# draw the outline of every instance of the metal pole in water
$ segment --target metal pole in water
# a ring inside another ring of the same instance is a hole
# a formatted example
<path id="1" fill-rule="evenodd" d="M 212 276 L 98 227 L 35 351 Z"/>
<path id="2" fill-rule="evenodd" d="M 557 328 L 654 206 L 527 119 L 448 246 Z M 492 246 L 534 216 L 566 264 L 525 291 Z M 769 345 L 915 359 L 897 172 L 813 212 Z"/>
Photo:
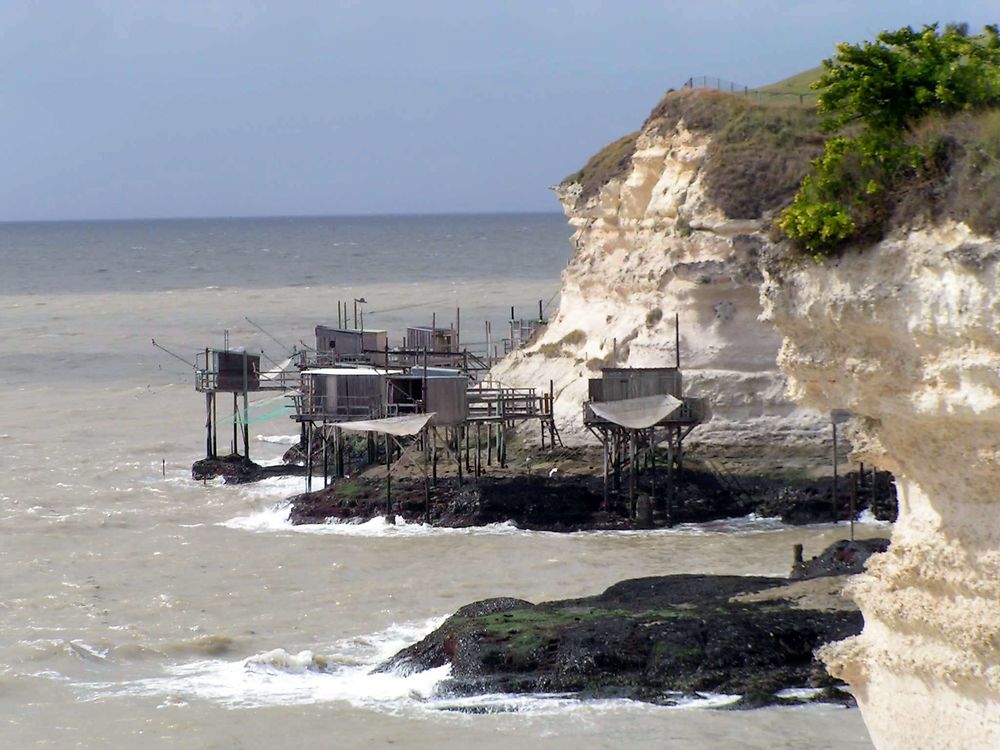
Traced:
<path id="1" fill-rule="evenodd" d="M 833 521 L 836 525 L 838 521 L 838 465 L 837 426 L 835 422 L 832 424 L 833 446 L 833 476 L 832 499 L 832 509 Z"/>

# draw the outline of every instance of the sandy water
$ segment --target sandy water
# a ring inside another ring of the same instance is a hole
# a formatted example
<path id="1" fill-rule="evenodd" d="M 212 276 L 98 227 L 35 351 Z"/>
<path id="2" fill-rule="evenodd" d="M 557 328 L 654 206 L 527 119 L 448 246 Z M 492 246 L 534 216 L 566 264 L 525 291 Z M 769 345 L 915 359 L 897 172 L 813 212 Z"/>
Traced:
<path id="1" fill-rule="evenodd" d="M 267 349 L 276 345 L 243 321 L 247 314 L 284 340 L 305 336 L 335 308 L 333 300 L 365 295 L 379 325 L 399 330 L 412 317 L 461 305 L 463 321 L 502 320 L 510 305 L 548 299 L 558 284 L 555 262 L 549 272 L 504 280 L 456 278 L 415 283 L 154 289 L 49 290 L 0 297 L 0 703 L 0 747 L 114 748 L 437 747 L 606 747 L 751 748 L 871 747 L 858 712 L 829 706 L 726 713 L 695 705 L 663 708 L 618 701 L 580 703 L 555 696 L 495 696 L 463 702 L 433 697 L 442 670 L 409 677 L 369 675 L 371 665 L 418 638 L 460 605 L 487 596 L 510 595 L 536 600 L 593 594 L 622 578 L 673 573 L 783 574 L 796 541 L 812 553 L 846 532 L 829 526 L 789 529 L 765 519 L 643 533 L 535 534 L 501 526 L 470 532 L 383 524 L 292 528 L 286 523 L 282 500 L 302 487 L 301 479 L 273 480 L 245 488 L 192 482 L 188 469 L 203 447 L 202 400 L 193 390 L 190 370 L 149 345 L 151 335 L 184 353 L 221 342 L 221 329 L 230 328 L 232 340 Z M 277 459 L 292 422 L 282 419 L 253 427 L 255 458 Z"/>

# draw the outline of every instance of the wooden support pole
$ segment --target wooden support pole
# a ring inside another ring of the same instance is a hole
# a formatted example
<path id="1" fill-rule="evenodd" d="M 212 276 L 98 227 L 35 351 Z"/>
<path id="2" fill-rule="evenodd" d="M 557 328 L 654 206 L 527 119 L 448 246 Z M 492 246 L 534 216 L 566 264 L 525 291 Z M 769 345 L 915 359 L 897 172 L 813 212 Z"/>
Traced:
<path id="1" fill-rule="evenodd" d="M 306 489 L 307 493 L 312 491 L 313 456 L 313 422 L 307 422 L 307 443 L 306 466 Z"/>
<path id="2" fill-rule="evenodd" d="M 487 423 L 487 466 L 492 466 L 493 454 L 493 426 L 491 421 Z M 493 412 L 493 408 L 492 404 L 487 404 L 488 416 L 492 418 Z"/>
<path id="3" fill-rule="evenodd" d="M 244 348 L 243 355 L 242 369 L 243 381 L 243 429 L 245 457 L 248 461 L 250 457 L 249 444 L 249 426 L 248 403 L 248 354 Z"/>
<path id="4" fill-rule="evenodd" d="M 432 480 L 432 484 L 436 489 L 437 485 L 437 476 L 438 456 L 437 447 L 438 437 L 436 428 L 432 428 L 431 458 Z"/>
<path id="5" fill-rule="evenodd" d="M 477 479 L 482 475 L 481 437 L 481 423 L 477 422 L 476 425 L 476 448 L 475 471 L 475 475 Z"/>
<path id="6" fill-rule="evenodd" d="M 458 473 L 458 482 L 461 487 L 464 481 L 461 448 L 461 427 L 455 427 L 453 432 L 455 441 L 455 455 Z"/>
<path id="7" fill-rule="evenodd" d="M 465 453 L 466 471 L 471 473 L 472 469 L 470 451 L 470 436 L 466 425 L 462 425 L 460 428 L 462 434 L 464 438 L 465 448 Z"/>
<path id="8" fill-rule="evenodd" d="M 213 458 L 213 448 L 212 413 L 212 392 L 206 392 L 206 458 Z"/>
<path id="9" fill-rule="evenodd" d="M 391 438 L 387 432 L 385 438 L 386 481 L 386 522 L 395 525 L 395 517 L 392 511 L 391 484 L 391 471 L 392 455 Z"/>
<path id="10" fill-rule="evenodd" d="M 218 457 L 218 427 L 217 404 L 217 399 L 215 391 L 211 392 L 212 400 L 213 437 L 212 448 L 212 453 L 213 457 Z"/>
<path id="11" fill-rule="evenodd" d="M 424 517 L 425 523 L 430 524 L 430 482 L 428 474 L 428 466 L 429 448 L 427 431 L 427 427 L 425 426 L 422 433 L 423 472 L 424 486 Z"/>
<path id="12" fill-rule="evenodd" d="M 616 494 L 620 497 L 621 487 L 621 437 L 618 429 L 614 429 L 612 433 L 612 453 L 613 475 L 613 487 Z"/>
<path id="13" fill-rule="evenodd" d="M 657 505 L 656 466 L 656 462 L 655 449 L 656 445 L 655 436 L 655 428 L 650 428 L 649 433 L 649 452 L 651 471 L 650 469 L 651 483 L 651 488 L 650 501 L 651 507 L 655 509 Z"/>
<path id="14" fill-rule="evenodd" d="M 239 411 L 238 402 L 238 394 L 234 392 L 233 395 L 233 430 L 231 448 L 231 454 L 238 455 L 238 415 Z"/>
<path id="15" fill-rule="evenodd" d="M 321 433 L 323 444 L 323 486 L 325 490 L 329 484 L 329 444 L 327 427 L 324 421 Z"/>
<path id="16" fill-rule="evenodd" d="M 629 494 L 630 514 L 633 519 L 636 518 L 636 496 L 638 477 L 637 444 L 636 431 L 629 431 L 629 453 L 630 469 Z"/>
<path id="17" fill-rule="evenodd" d="M 854 531 L 857 501 L 857 497 L 859 489 L 859 481 L 860 473 L 855 476 L 851 485 L 850 500 L 850 538 L 852 542 L 855 541 L 855 529 Z"/>
<path id="18" fill-rule="evenodd" d="M 335 473 L 337 478 L 341 478 L 345 476 L 345 443 L 343 430 L 336 426 L 335 430 L 336 446 L 335 444 L 336 455 L 336 460 Z"/>
<path id="19" fill-rule="evenodd" d="M 676 486 L 675 461 L 675 451 L 672 436 L 667 442 L 668 449 L 667 464 L 667 483 L 668 481 L 666 508 L 666 523 L 668 527 L 674 526 L 674 510 Z"/>
<path id="20" fill-rule="evenodd" d="M 603 476 L 603 498 L 604 510 L 610 512 L 609 497 L 609 457 L 610 447 L 608 437 L 608 431 L 605 429 L 601 429 L 602 434 Z"/>

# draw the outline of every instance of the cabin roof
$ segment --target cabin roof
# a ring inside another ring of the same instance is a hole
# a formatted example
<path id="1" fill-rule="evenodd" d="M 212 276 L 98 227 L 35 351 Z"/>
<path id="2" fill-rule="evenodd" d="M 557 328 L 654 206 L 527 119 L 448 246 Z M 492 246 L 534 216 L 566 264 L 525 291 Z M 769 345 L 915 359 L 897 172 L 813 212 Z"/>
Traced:
<path id="1" fill-rule="evenodd" d="M 304 370 L 302 374 L 315 375 L 336 375 L 340 376 L 379 375 L 394 374 L 399 371 L 390 371 L 367 367 L 330 367 L 326 368 L 319 368 Z"/>

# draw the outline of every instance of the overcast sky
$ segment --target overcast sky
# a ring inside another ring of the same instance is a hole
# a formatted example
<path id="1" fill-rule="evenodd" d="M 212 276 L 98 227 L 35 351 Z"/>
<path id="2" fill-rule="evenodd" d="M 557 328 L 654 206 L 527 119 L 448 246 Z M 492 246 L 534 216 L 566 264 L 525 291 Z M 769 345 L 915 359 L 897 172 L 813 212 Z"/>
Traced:
<path id="1" fill-rule="evenodd" d="M 975 29 L 1000 17 L 996 2 L 896 0 L 753 1 L 593 0 L 313 0 L 0 0 L 0 220 L 317 214 L 557 211 L 558 205 L 546 188 L 583 164 L 600 146 L 638 127 L 661 95 L 693 75 L 709 74 L 754 86 L 772 82 L 818 64 L 838 41 L 868 39 L 882 29 L 935 21 L 968 21 Z"/>

